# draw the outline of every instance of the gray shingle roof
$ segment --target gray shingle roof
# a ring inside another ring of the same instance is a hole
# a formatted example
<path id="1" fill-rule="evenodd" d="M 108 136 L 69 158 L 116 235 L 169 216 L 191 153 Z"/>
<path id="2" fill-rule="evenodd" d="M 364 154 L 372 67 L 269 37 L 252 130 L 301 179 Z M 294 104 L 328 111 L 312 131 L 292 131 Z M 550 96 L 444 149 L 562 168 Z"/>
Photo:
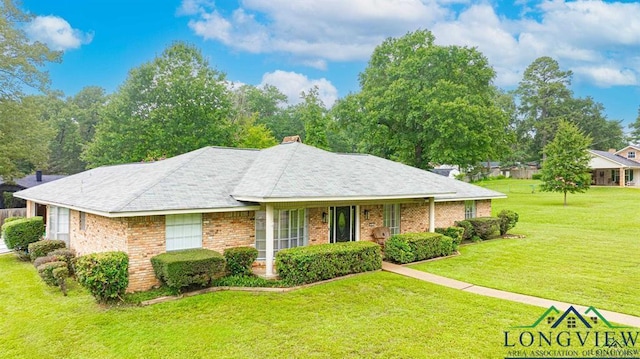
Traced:
<path id="1" fill-rule="evenodd" d="M 503 194 L 374 156 L 353 154 L 336 154 L 295 142 L 275 146 L 261 151 L 255 150 L 209 147 L 157 162 L 100 167 L 47 184 L 18 192 L 17 196 L 26 199 L 114 215 L 147 212 L 229 209 L 255 206 L 256 202 L 306 200 L 320 200 L 358 198 L 419 198 L 435 196 L 437 200 L 443 199 L 490 198 L 504 197 Z"/>
<path id="2" fill-rule="evenodd" d="M 28 175 L 19 179 L 16 179 L 15 182 L 17 185 L 23 188 L 29 188 L 37 186 L 46 183 L 50 182 L 66 177 L 65 175 L 42 175 L 42 181 L 38 182 L 35 174 L 33 175 Z M 1 178 L 0 180 L 0 185 L 5 183 Z"/>
<path id="3" fill-rule="evenodd" d="M 626 158 L 619 155 L 610 153 L 611 152 L 596 150 L 588 150 L 592 153 L 600 156 L 607 159 L 621 164 L 622 166 L 627 167 L 640 168 L 640 163 Z"/>

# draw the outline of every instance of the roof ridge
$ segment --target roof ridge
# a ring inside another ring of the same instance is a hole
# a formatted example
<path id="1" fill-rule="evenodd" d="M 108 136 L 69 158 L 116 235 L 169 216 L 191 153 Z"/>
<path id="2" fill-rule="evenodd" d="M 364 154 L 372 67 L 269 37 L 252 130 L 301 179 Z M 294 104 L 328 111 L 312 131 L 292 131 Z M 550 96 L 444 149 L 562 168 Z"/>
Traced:
<path id="1" fill-rule="evenodd" d="M 141 190 L 129 200 L 125 203 L 114 208 L 113 207 L 113 211 L 119 211 L 126 207 L 134 201 L 139 198 L 145 193 L 152 188 L 160 183 L 166 178 L 191 162 L 205 153 L 210 147 L 209 146 L 181 155 L 181 156 L 194 153 L 199 151 L 200 153 L 194 155 L 189 158 L 183 163 L 170 170 L 151 184 Z M 161 164 L 161 161 L 152 164 Z M 175 156 L 169 159 L 175 158 L 180 156 Z"/>
<path id="2" fill-rule="evenodd" d="M 268 195 L 269 196 L 271 196 L 275 190 L 276 187 L 279 182 L 286 171 L 290 164 L 290 160 L 300 147 L 299 145 L 294 145 L 294 149 L 286 160 L 284 168 L 281 171 L 277 179 L 274 183 Z M 302 144 L 298 142 L 293 142 L 291 143 L 286 143 L 288 144 Z"/>

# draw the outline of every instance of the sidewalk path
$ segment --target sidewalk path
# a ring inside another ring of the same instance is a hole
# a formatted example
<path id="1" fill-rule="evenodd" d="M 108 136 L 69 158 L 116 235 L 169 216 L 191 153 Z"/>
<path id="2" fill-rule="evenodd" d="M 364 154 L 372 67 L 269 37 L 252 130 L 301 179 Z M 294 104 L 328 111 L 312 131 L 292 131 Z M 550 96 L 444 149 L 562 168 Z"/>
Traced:
<path id="1" fill-rule="evenodd" d="M 3 238 L 1 236 L 0 238 L 0 254 L 9 253 L 10 251 L 6 246 L 6 245 Z"/>
<path id="2" fill-rule="evenodd" d="M 526 295 L 488 288 L 444 277 L 398 265 L 386 262 L 383 262 L 382 269 L 386 271 L 447 287 L 485 296 L 526 304 L 547 308 L 553 305 L 559 310 L 563 311 L 572 306 L 581 312 L 585 312 L 588 307 Z M 640 317 L 633 316 L 625 314 L 603 310 L 597 309 L 608 321 L 629 326 L 640 327 Z"/>

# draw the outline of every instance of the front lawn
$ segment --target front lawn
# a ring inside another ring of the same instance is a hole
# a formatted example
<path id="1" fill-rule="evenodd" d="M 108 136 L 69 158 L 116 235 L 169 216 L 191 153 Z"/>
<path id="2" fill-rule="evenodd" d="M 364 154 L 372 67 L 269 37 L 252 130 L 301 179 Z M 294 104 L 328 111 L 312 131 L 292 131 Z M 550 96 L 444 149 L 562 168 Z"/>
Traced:
<path id="1" fill-rule="evenodd" d="M 108 308 L 97 305 L 91 296 L 72 282 L 68 297 L 63 297 L 57 289 L 48 287 L 40 280 L 31 264 L 17 262 L 13 255 L 0 256 L 0 358 L 200 358 L 211 357 L 234 358 L 419 358 L 477 358 L 504 357 L 503 330 L 515 325 L 527 324 L 540 315 L 542 309 L 475 295 L 430 284 L 384 272 L 369 273 L 288 293 L 272 293 L 218 292 L 145 307 L 128 306 Z"/>
<path id="2" fill-rule="evenodd" d="M 508 199 L 493 200 L 493 210 L 494 216 L 503 209 L 512 209 L 520 215 L 520 221 L 512 233 L 525 235 L 526 239 L 496 239 L 460 248 L 461 256 L 412 266 L 417 269 L 469 282 L 474 284 L 569 302 L 640 316 L 640 286 L 640 241 L 638 215 L 640 208 L 640 189 L 604 187 L 592 188 L 585 194 L 568 195 L 568 207 L 562 206 L 562 193 L 531 193 L 532 187 L 539 181 L 513 180 L 496 180 L 482 183 L 486 187 L 507 193 Z"/>

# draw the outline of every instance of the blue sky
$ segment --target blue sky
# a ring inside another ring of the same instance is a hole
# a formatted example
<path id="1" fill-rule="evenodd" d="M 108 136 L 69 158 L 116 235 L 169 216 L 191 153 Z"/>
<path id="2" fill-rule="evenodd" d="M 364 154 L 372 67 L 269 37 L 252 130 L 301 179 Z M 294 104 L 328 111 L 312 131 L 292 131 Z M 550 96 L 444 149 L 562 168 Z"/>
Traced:
<path id="1" fill-rule="evenodd" d="M 181 0 L 92 0 L 88 1 L 66 0 L 23 0 L 23 8 L 38 16 L 24 28 L 30 36 L 64 52 L 63 63 L 48 65 L 53 87 L 71 96 L 85 86 L 98 85 L 113 93 L 125 79 L 129 70 L 158 56 L 166 46 L 177 40 L 187 41 L 199 47 L 215 68 L 226 73 L 229 81 L 258 85 L 269 83 L 278 87 L 293 103 L 299 100 L 299 93 L 315 85 L 319 87 L 322 99 L 328 105 L 349 93 L 358 91 L 358 74 L 365 68 L 372 50 L 387 37 L 398 36 L 420 28 L 432 30 L 438 44 L 475 46 L 486 55 L 497 73 L 496 85 L 508 90 L 516 87 L 525 68 L 538 56 L 552 56 L 563 68 L 574 71 L 572 90 L 580 97 L 590 96 L 604 104 L 609 118 L 631 122 L 635 120 L 640 102 L 640 4 L 634 1 L 618 2 L 552 0 L 548 1 L 402 0 L 246 0 L 239 1 Z"/>

